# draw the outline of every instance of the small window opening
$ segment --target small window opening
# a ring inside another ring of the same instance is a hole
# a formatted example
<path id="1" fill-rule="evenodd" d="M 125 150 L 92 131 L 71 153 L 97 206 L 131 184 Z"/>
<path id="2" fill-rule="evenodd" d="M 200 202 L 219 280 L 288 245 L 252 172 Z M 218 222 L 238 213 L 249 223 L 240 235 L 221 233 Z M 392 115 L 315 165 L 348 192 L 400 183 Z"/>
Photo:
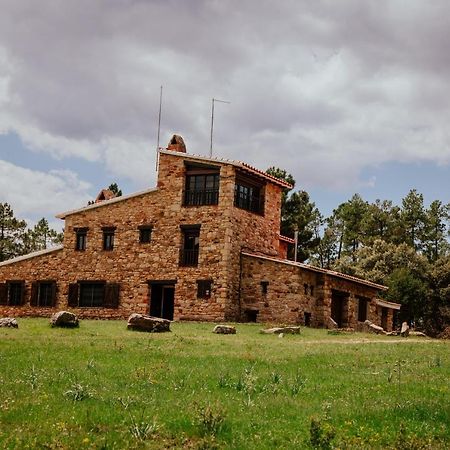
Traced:
<path id="1" fill-rule="evenodd" d="M 268 288 L 269 282 L 267 281 L 261 281 L 261 286 L 262 294 L 267 294 L 268 292 Z"/>
<path id="2" fill-rule="evenodd" d="M 142 244 L 146 243 L 150 243 L 151 241 L 152 230 L 152 226 L 144 225 L 139 227 L 139 242 Z"/>
<path id="3" fill-rule="evenodd" d="M 259 311 L 255 310 L 247 310 L 245 311 L 246 321 L 249 322 L 257 322 L 257 318 L 258 314 Z"/>
<path id="4" fill-rule="evenodd" d="M 307 295 L 308 295 L 308 284 L 305 283 L 304 286 L 304 294 Z"/>
<path id="5" fill-rule="evenodd" d="M 75 229 L 76 237 L 76 242 L 75 247 L 76 251 L 82 251 L 86 250 L 87 236 L 87 229 L 85 228 L 81 228 L 79 229 Z"/>
<path id="6" fill-rule="evenodd" d="M 212 280 L 197 280 L 197 298 L 205 299 L 209 299 L 211 297 L 212 285 Z"/>
<path id="7" fill-rule="evenodd" d="M 310 295 L 313 296 L 314 296 L 314 286 L 312 285 L 310 285 Z"/>
<path id="8" fill-rule="evenodd" d="M 115 228 L 103 228 L 103 250 L 108 251 L 112 251 L 114 248 L 114 242 Z"/>
<path id="9" fill-rule="evenodd" d="M 306 327 L 310 327 L 311 325 L 311 318 L 312 314 L 309 312 L 304 312 L 304 324 Z"/>

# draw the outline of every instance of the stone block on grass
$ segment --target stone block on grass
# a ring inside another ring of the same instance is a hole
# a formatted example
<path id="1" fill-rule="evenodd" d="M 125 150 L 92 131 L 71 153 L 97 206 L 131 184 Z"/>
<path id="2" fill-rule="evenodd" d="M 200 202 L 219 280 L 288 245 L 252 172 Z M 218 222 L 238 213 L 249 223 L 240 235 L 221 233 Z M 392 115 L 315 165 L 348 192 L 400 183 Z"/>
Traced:
<path id="1" fill-rule="evenodd" d="M 226 325 L 216 325 L 213 330 L 213 333 L 218 334 L 236 334 L 236 329 L 234 326 Z"/>
<path id="2" fill-rule="evenodd" d="M 129 316 L 127 325 L 127 329 L 136 331 L 153 332 L 155 333 L 160 332 L 170 332 L 170 320 L 137 313 L 134 313 Z"/>
<path id="3" fill-rule="evenodd" d="M 15 318 L 5 317 L 7 318 L 0 318 L 0 327 L 11 328 L 18 328 L 18 324 Z"/>
<path id="4" fill-rule="evenodd" d="M 50 323 L 52 327 L 75 328 L 79 327 L 79 322 L 78 318 L 75 314 L 68 311 L 59 311 L 51 316 Z"/>
<path id="5" fill-rule="evenodd" d="M 277 327 L 266 329 L 259 330 L 261 334 L 300 334 L 300 326 L 287 326 L 283 327 Z"/>

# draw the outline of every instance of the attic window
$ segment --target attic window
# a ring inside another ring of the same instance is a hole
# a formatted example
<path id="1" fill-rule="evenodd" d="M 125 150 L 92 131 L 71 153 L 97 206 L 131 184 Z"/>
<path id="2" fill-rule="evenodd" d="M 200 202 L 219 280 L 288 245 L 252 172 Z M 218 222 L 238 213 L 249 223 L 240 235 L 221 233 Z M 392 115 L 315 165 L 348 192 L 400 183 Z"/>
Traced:
<path id="1" fill-rule="evenodd" d="M 214 205 L 218 205 L 219 193 L 219 176 L 220 168 L 200 165 L 186 165 L 186 176 L 184 198 L 184 205 L 187 206 Z"/>

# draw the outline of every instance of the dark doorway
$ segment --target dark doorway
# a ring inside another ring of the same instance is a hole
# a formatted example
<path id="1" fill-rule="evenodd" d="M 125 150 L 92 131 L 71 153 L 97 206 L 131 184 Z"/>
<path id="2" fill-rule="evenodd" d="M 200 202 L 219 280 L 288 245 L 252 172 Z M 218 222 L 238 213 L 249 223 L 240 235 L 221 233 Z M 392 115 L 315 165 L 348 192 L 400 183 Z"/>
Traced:
<path id="1" fill-rule="evenodd" d="M 304 326 L 309 327 L 311 326 L 311 315 L 313 315 L 309 312 L 304 312 Z"/>
<path id="2" fill-rule="evenodd" d="M 387 330 L 388 320 L 388 309 L 384 307 L 382 307 L 381 314 L 381 327 L 385 330 Z"/>
<path id="3" fill-rule="evenodd" d="M 339 328 L 344 327 L 348 325 L 347 311 L 348 301 L 347 302 L 348 295 L 344 293 L 336 291 L 332 291 L 331 306 L 331 317 L 336 323 Z"/>
<path id="4" fill-rule="evenodd" d="M 174 298 L 175 286 L 172 284 L 150 283 L 151 290 L 150 299 L 150 315 L 156 317 L 165 318 L 163 319 L 173 320 L 174 314 Z"/>

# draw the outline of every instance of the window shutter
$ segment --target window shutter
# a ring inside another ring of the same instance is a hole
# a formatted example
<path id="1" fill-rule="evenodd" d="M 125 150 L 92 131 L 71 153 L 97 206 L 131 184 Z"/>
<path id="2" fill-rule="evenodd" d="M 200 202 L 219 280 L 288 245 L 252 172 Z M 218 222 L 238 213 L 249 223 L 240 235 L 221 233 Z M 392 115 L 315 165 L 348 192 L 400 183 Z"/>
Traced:
<path id="1" fill-rule="evenodd" d="M 119 304 L 119 295 L 120 285 L 117 283 L 107 283 L 105 286 L 105 296 L 104 300 L 103 305 L 106 308 L 118 308 Z"/>
<path id="2" fill-rule="evenodd" d="M 71 283 L 73 284 L 69 284 L 68 301 L 68 306 L 71 307 L 78 307 L 78 293 L 79 287 L 78 283 Z"/>
<path id="3" fill-rule="evenodd" d="M 7 303 L 7 293 L 8 295 L 7 284 L 5 283 L 0 283 L 0 305 L 6 305 Z"/>
<path id="4" fill-rule="evenodd" d="M 51 305 L 53 308 L 56 304 L 56 297 L 57 285 L 55 281 L 53 281 L 51 287 Z"/>
<path id="5" fill-rule="evenodd" d="M 30 306 L 38 306 L 38 302 L 39 286 L 39 282 L 33 282 L 31 288 Z"/>
<path id="6" fill-rule="evenodd" d="M 23 281 L 20 281 L 20 299 L 19 304 L 22 305 L 24 304 L 25 296 L 25 281 L 21 280 Z"/>

